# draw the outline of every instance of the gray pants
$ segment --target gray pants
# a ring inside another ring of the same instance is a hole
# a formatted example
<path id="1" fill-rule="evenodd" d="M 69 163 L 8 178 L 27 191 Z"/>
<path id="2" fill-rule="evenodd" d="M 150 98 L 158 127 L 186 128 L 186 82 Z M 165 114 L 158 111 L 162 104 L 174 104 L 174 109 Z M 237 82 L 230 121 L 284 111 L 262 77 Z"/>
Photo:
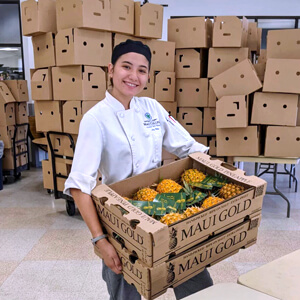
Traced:
<path id="1" fill-rule="evenodd" d="M 141 296 L 137 291 L 135 287 L 127 283 L 124 279 L 122 274 L 117 275 L 102 262 L 102 276 L 107 285 L 109 296 L 110 294 L 110 300 L 141 300 Z M 205 269 L 204 271 L 198 274 L 187 281 L 178 286 L 174 288 L 175 295 L 177 300 L 185 297 L 213 285 L 213 282 L 208 271 Z"/>

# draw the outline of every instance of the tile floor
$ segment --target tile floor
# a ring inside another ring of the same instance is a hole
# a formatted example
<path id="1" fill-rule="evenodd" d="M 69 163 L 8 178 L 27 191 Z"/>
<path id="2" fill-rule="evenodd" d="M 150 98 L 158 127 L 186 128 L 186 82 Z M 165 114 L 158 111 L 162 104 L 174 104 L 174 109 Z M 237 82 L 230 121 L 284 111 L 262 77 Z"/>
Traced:
<path id="1" fill-rule="evenodd" d="M 101 278 L 101 261 L 94 255 L 90 240 L 90 234 L 78 213 L 73 217 L 68 216 L 65 209 L 65 203 L 63 199 L 56 200 L 43 189 L 41 169 L 34 169 L 23 172 L 21 180 L 11 184 L 6 184 L 0 194 L 0 299 L 11 300 L 43 299 L 64 300 L 70 299 L 90 300 L 94 299 L 109 300 L 105 284 Z M 212 277 L 215 283 L 226 282 L 236 282 L 239 275 L 259 266 L 300 248 L 300 193 L 288 188 L 287 176 L 279 176 L 278 183 L 279 188 L 288 196 L 291 202 L 291 218 L 286 218 L 286 202 L 278 196 L 266 195 L 263 202 L 262 218 L 257 243 L 248 249 L 240 250 L 239 253 L 209 268 Z M 169 289 L 159 300 L 170 300 L 175 299 L 173 290 Z M 254 166 L 249 163 L 244 166 L 248 174 L 253 174 Z M 262 177 L 271 183 L 271 176 L 267 174 Z M 296 177 L 300 178 L 300 167 L 298 166 Z"/>

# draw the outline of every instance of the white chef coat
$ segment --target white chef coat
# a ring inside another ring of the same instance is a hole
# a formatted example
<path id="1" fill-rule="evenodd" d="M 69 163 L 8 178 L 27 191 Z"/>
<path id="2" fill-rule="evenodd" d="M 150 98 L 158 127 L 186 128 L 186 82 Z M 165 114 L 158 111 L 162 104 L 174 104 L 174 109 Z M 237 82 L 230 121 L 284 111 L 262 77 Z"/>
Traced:
<path id="1" fill-rule="evenodd" d="M 123 105 L 108 92 L 106 92 L 106 97 L 89 110 L 83 117 L 80 126 L 71 172 L 65 183 L 65 188 L 64 193 L 70 195 L 69 188 L 75 188 L 79 189 L 84 193 L 91 195 L 92 190 L 96 185 L 98 168 L 102 175 L 102 183 L 110 184 L 161 166 L 162 147 L 181 158 L 185 157 L 189 154 L 197 151 L 206 152 L 209 148 L 195 141 L 190 135 L 177 121 L 172 118 L 159 102 L 153 99 L 144 97 L 133 97 L 130 103 L 130 108 L 126 111 Z"/>

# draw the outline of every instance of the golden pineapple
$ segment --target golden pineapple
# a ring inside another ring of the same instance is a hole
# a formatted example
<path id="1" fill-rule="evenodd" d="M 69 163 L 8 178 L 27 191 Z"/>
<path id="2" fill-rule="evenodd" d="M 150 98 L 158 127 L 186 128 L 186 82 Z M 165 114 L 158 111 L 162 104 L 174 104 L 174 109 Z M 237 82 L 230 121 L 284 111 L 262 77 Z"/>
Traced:
<path id="1" fill-rule="evenodd" d="M 173 180 L 169 179 L 163 179 L 157 186 L 156 191 L 159 193 L 178 193 L 183 187 L 177 183 Z"/>
<path id="2" fill-rule="evenodd" d="M 235 196 L 243 192 L 244 192 L 245 188 L 239 185 L 233 183 L 229 183 L 225 185 L 220 189 L 219 196 L 224 197 L 222 198 L 227 199 Z"/>
<path id="3" fill-rule="evenodd" d="M 199 171 L 196 169 L 187 169 L 189 170 L 185 170 L 181 176 L 182 182 L 193 183 L 200 182 L 204 180 L 206 176 L 203 172 Z"/>
<path id="4" fill-rule="evenodd" d="M 158 193 L 154 190 L 150 188 L 143 188 L 139 190 L 138 190 L 136 194 L 134 195 L 133 200 L 144 201 L 153 201 L 156 196 Z"/>
<path id="5" fill-rule="evenodd" d="M 126 200 L 133 200 L 127 197 L 122 197 Z"/>
<path id="6" fill-rule="evenodd" d="M 196 207 L 192 206 L 194 207 L 189 207 L 185 210 L 183 214 L 186 218 L 199 212 L 204 210 L 204 208 L 200 207 Z"/>
<path id="7" fill-rule="evenodd" d="M 203 201 L 203 203 L 201 207 L 204 209 L 210 208 L 211 207 L 225 200 L 225 199 L 217 197 L 211 196 L 207 198 Z"/>
<path id="8" fill-rule="evenodd" d="M 170 225 L 178 221 L 185 219 L 185 216 L 183 214 L 177 213 L 171 213 L 167 214 L 161 218 L 160 222 L 161 222 L 167 225 Z"/>

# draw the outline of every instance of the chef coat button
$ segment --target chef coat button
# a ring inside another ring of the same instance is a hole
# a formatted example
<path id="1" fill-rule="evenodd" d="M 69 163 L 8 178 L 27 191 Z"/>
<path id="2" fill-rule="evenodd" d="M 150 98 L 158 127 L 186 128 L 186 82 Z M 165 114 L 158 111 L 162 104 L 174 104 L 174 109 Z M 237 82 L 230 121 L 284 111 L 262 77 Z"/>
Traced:
<path id="1" fill-rule="evenodd" d="M 137 113 L 141 110 L 138 108 L 135 109 L 136 113 Z"/>
<path id="2" fill-rule="evenodd" d="M 120 113 L 119 117 L 120 116 L 122 118 L 124 118 L 124 113 Z"/>
<path id="3" fill-rule="evenodd" d="M 132 136 L 131 139 L 133 141 L 135 141 L 135 136 Z"/>
<path id="4" fill-rule="evenodd" d="M 140 167 L 139 166 L 138 162 L 137 164 L 136 162 L 136 168 Z"/>

